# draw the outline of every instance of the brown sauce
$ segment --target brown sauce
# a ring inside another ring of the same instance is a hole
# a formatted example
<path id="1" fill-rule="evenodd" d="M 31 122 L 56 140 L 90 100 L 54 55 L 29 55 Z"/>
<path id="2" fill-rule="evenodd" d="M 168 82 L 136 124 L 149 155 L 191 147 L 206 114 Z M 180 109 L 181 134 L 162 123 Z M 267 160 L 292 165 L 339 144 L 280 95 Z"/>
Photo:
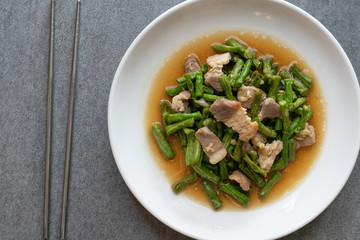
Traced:
<path id="1" fill-rule="evenodd" d="M 306 104 L 310 105 L 314 114 L 309 123 L 314 126 L 316 134 L 316 143 L 309 147 L 298 150 L 296 154 L 296 160 L 290 163 L 282 172 L 282 179 L 274 186 L 265 200 L 261 201 L 257 196 L 257 189 L 253 186 L 250 203 L 245 208 L 231 198 L 220 193 L 220 197 L 223 202 L 223 206 L 219 209 L 245 209 L 259 207 L 271 202 L 283 196 L 288 192 L 295 188 L 311 169 L 315 161 L 320 150 L 325 133 L 326 116 L 325 105 L 320 88 L 317 83 L 316 78 L 311 72 L 309 67 L 299 55 L 283 43 L 274 38 L 264 34 L 240 31 L 224 31 L 200 37 L 188 43 L 172 55 L 169 58 L 159 70 L 156 76 L 152 81 L 152 87 L 149 92 L 146 110 L 145 121 L 149 145 L 155 159 L 169 180 L 169 187 L 188 173 L 190 169 L 185 166 L 185 158 L 177 136 L 168 138 L 175 152 L 176 156 L 173 160 L 166 160 L 162 155 L 154 139 L 150 130 L 151 125 L 155 122 L 161 122 L 161 115 L 159 104 L 162 99 L 172 100 L 163 93 L 167 86 L 173 86 L 177 85 L 176 79 L 182 76 L 184 70 L 183 64 L 188 54 L 195 53 L 199 56 L 201 63 L 205 63 L 207 57 L 216 53 L 211 49 L 211 44 L 218 42 L 224 43 L 224 40 L 231 35 L 237 36 L 251 47 L 257 49 L 257 57 L 262 55 L 269 54 L 274 56 L 274 62 L 278 63 L 279 67 L 288 65 L 295 61 L 300 68 L 308 70 L 307 74 L 313 78 L 314 82 Z M 211 204 L 206 195 L 201 188 L 199 181 L 185 188 L 182 193 L 203 204 L 211 207 Z"/>

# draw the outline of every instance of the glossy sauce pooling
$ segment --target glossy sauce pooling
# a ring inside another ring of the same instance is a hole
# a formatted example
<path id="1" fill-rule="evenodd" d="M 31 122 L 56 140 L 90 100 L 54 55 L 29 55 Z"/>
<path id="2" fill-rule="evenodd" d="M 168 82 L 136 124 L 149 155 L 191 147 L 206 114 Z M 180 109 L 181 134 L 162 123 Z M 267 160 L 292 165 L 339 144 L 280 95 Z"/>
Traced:
<path id="1" fill-rule="evenodd" d="M 145 121 L 147 132 L 148 141 L 154 157 L 169 180 L 169 187 L 188 173 L 190 169 L 185 166 L 185 158 L 177 136 L 168 138 L 175 152 L 176 156 L 173 160 L 166 160 L 162 155 L 156 144 L 150 130 L 151 125 L 155 122 L 161 122 L 161 115 L 159 104 L 162 99 L 172 100 L 163 93 L 167 86 L 177 86 L 176 79 L 182 76 L 184 72 L 184 62 L 187 56 L 191 53 L 195 53 L 199 56 L 201 63 L 205 63 L 207 57 L 215 54 L 211 47 L 212 43 L 219 42 L 224 43 L 224 40 L 231 35 L 236 36 L 247 43 L 252 48 L 257 49 L 257 57 L 262 55 L 271 54 L 274 58 L 274 62 L 278 63 L 279 67 L 286 66 L 295 61 L 300 68 L 310 70 L 304 61 L 293 51 L 284 44 L 266 35 L 257 33 L 233 31 L 219 32 L 198 38 L 184 46 L 167 60 L 156 76 L 152 81 L 152 87 L 149 92 Z M 314 114 L 309 123 L 314 126 L 316 134 L 316 143 L 312 146 L 298 150 L 296 154 L 296 160 L 290 163 L 282 172 L 282 178 L 273 188 L 267 197 L 264 201 L 259 200 L 257 196 L 257 189 L 253 186 L 252 196 L 249 205 L 245 207 L 246 209 L 260 206 L 270 202 L 282 196 L 287 192 L 292 190 L 304 177 L 310 170 L 320 150 L 323 137 L 325 133 L 325 108 L 323 98 L 315 77 L 309 70 L 307 74 L 311 76 L 314 80 L 313 86 L 311 92 L 307 98 L 307 105 L 311 105 L 311 108 Z M 185 194 L 199 202 L 210 207 L 212 206 L 206 195 L 201 188 L 199 181 L 184 189 L 181 194 Z M 224 195 L 220 194 L 220 198 L 224 203 L 220 209 L 244 209 L 244 207 L 240 207 L 234 200 Z"/>

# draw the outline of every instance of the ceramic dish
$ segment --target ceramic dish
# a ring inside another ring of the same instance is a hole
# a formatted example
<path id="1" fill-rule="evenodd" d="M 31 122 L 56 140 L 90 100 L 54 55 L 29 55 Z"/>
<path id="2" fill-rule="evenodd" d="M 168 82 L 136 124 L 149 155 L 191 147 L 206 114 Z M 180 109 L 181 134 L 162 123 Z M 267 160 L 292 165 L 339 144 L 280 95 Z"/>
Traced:
<path id="1" fill-rule="evenodd" d="M 142 205 L 158 219 L 172 228 L 188 236 L 199 239 L 219 239 L 234 238 L 240 236 L 244 239 L 264 239 L 281 237 L 302 227 L 322 212 L 335 198 L 346 182 L 353 168 L 358 154 L 360 142 L 360 105 L 360 97 L 357 79 L 350 62 L 340 45 L 324 26 L 304 11 L 284 1 L 248 0 L 200 0 L 184 2 L 162 14 L 144 29 L 134 41 L 125 54 L 116 72 L 110 93 L 108 111 L 108 121 L 110 141 L 115 160 L 122 176 L 129 188 Z M 275 36 L 300 53 L 313 70 L 321 87 L 327 106 L 327 131 L 323 144 L 323 148 L 311 170 L 297 187 L 285 196 L 272 203 L 259 208 L 242 211 L 215 211 L 192 200 L 184 195 L 176 195 L 172 192 L 169 182 L 153 158 L 147 142 L 144 118 L 148 89 L 154 76 L 166 59 L 185 43 L 203 34 L 210 32 L 230 29 L 251 29 Z"/>

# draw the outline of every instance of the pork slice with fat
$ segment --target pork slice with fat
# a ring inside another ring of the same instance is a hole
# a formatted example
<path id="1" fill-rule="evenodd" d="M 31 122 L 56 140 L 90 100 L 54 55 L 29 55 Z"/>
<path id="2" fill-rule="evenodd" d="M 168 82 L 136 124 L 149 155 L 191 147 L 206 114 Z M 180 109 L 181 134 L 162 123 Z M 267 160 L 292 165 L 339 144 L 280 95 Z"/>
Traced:
<path id="1" fill-rule="evenodd" d="M 296 142 L 296 149 L 313 145 L 316 141 L 315 135 L 315 131 L 313 126 L 307 123 L 306 124 L 304 130 L 300 132 L 300 135 L 298 136 L 295 135 L 294 137 L 297 141 Z"/>
<path id="2" fill-rule="evenodd" d="M 192 54 L 188 55 L 186 61 L 185 59 L 184 68 L 184 72 L 187 73 L 188 73 L 200 70 L 201 69 L 200 66 L 199 61 L 200 63 L 198 56 L 194 53 L 190 53 Z"/>
<path id="3" fill-rule="evenodd" d="M 204 78 L 205 80 L 205 84 L 210 86 L 215 89 L 215 90 L 219 92 L 223 92 L 223 89 L 220 82 L 219 77 L 220 76 L 223 74 L 222 69 L 222 67 L 214 67 L 216 68 L 212 68 L 205 74 Z"/>
<path id="4" fill-rule="evenodd" d="M 277 118 L 281 118 L 281 112 L 280 107 L 273 98 L 267 98 L 260 104 L 261 106 L 261 110 L 258 116 L 259 116 L 260 121 L 261 121 L 266 118 L 271 118 L 269 119 Z"/>
<path id="5" fill-rule="evenodd" d="M 234 130 L 239 133 L 239 139 L 246 142 L 250 140 L 254 136 L 258 129 L 258 122 L 252 122 L 250 117 L 247 114 L 246 108 L 245 110 L 238 101 L 234 101 L 223 98 L 219 98 L 212 104 L 209 111 L 213 114 L 217 121 L 221 121 L 229 127 L 230 127 Z"/>
<path id="6" fill-rule="evenodd" d="M 277 155 L 282 151 L 283 147 L 283 142 L 279 140 L 276 140 L 271 143 L 263 144 L 262 143 L 258 149 L 259 162 L 260 166 L 264 171 L 268 172 L 271 168 L 274 162 Z"/>
<path id="7" fill-rule="evenodd" d="M 221 66 L 228 64 L 231 58 L 231 56 L 229 52 L 225 52 L 227 53 L 217 54 L 213 55 L 208 57 L 206 61 L 208 65 L 212 68 L 218 67 Z"/>
<path id="8" fill-rule="evenodd" d="M 266 95 L 265 92 L 264 92 L 258 88 L 251 86 L 243 86 L 239 88 L 237 94 L 237 98 L 240 102 L 243 107 L 249 109 L 251 109 L 253 104 L 254 96 L 257 91 L 261 91 L 262 93 L 260 102 L 264 101 L 266 99 Z"/>
<path id="9" fill-rule="evenodd" d="M 205 153 L 209 158 L 209 160 L 211 164 L 215 164 L 222 160 L 227 154 L 227 152 L 223 145 L 221 141 L 209 128 L 205 126 L 197 130 L 195 134 L 196 137 L 200 143 Z"/>
<path id="10" fill-rule="evenodd" d="M 191 97 L 190 91 L 184 90 L 177 95 L 173 97 L 172 101 L 172 105 L 171 106 L 174 110 L 176 112 L 186 112 L 188 107 L 188 101 Z"/>
<path id="11" fill-rule="evenodd" d="M 204 77 L 205 81 L 205 84 L 209 85 L 219 92 L 222 92 L 223 90 L 219 80 L 219 76 L 223 74 L 222 70 L 223 66 L 224 65 L 228 64 L 231 58 L 231 57 L 230 53 L 226 52 L 228 53 L 218 54 L 208 57 L 206 61 L 209 66 L 211 69 L 206 73 Z"/>
<path id="12" fill-rule="evenodd" d="M 229 174 L 229 179 L 238 182 L 240 186 L 244 191 L 248 191 L 250 188 L 251 182 L 249 178 L 244 174 L 237 170 L 235 170 L 230 176 Z"/>

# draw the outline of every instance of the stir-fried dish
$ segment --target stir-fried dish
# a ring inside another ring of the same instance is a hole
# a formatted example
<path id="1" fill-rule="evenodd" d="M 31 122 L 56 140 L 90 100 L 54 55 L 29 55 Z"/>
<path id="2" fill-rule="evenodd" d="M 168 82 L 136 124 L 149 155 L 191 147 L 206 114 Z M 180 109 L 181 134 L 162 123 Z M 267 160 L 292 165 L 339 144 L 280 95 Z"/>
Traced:
<path id="1" fill-rule="evenodd" d="M 229 37 L 224 44 L 217 43 L 212 45 L 214 53 L 206 59 L 206 63 L 201 63 L 196 53 L 190 53 L 184 63 L 184 74 L 177 79 L 178 86 L 166 88 L 165 93 L 171 98 L 171 102 L 163 99 L 160 104 L 162 116 L 162 122 L 157 122 L 152 125 L 151 129 L 158 145 L 165 158 L 172 159 L 175 155 L 173 148 L 167 140 L 167 136 L 178 135 L 185 156 L 186 166 L 192 169 L 187 175 L 172 185 L 174 192 L 178 193 L 187 186 L 200 178 L 202 188 L 216 210 L 223 205 L 218 193 L 222 192 L 231 196 L 243 205 L 249 204 L 252 185 L 259 188 L 258 195 L 259 199 L 265 199 L 271 189 L 282 177 L 280 170 L 286 168 L 289 161 L 294 161 L 296 152 L 300 148 L 306 147 L 315 143 L 315 129 L 308 123 L 313 114 L 306 98 L 311 90 L 313 80 L 307 75 L 294 62 L 286 66 L 279 66 L 270 55 L 256 56 L 256 51 L 236 37 Z"/>

